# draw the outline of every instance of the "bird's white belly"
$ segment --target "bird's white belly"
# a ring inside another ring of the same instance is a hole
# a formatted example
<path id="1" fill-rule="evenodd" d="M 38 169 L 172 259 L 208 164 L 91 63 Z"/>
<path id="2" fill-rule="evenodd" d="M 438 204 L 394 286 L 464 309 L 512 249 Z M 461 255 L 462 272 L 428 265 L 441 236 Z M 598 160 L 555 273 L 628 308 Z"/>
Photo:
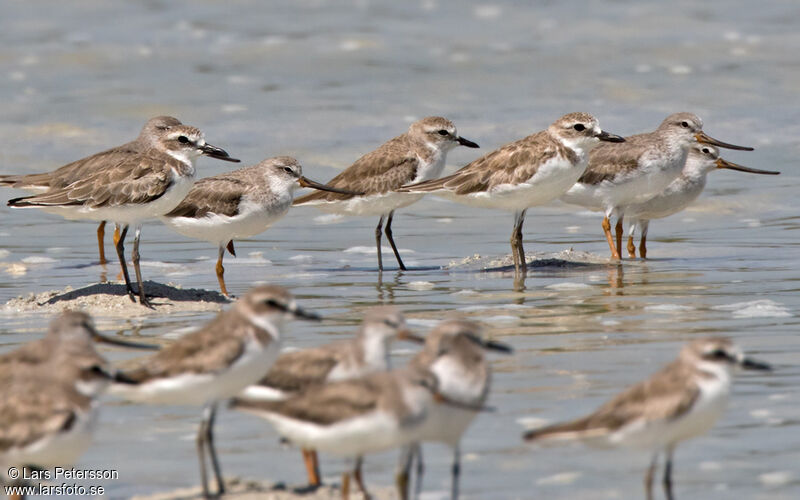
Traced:
<path id="1" fill-rule="evenodd" d="M 644 202 L 631 205 L 625 208 L 625 215 L 634 219 L 644 219 L 649 220 L 667 217 L 683 210 L 696 200 L 702 192 L 704 186 L 697 183 L 687 184 L 680 182 L 682 179 L 676 179 L 666 190 L 652 198 Z"/>
<path id="2" fill-rule="evenodd" d="M 262 347 L 254 341 L 250 341 L 239 359 L 224 371 L 198 374 L 190 373 L 179 375 L 165 379 L 158 379 L 136 386 L 117 384 L 112 385 L 108 392 L 133 401 L 154 404 L 201 405 L 235 396 L 248 386 L 257 382 L 266 374 L 279 354 L 279 347 L 275 341 L 270 342 L 266 347 Z"/>
<path id="3" fill-rule="evenodd" d="M 575 165 L 563 158 L 557 157 L 542 164 L 534 176 L 523 183 L 517 184 L 501 184 L 494 187 L 489 191 L 462 195 L 458 195 L 446 190 L 436 191 L 435 194 L 460 203 L 485 208 L 492 208 L 515 212 L 531 207 L 546 204 L 558 198 L 574 185 L 577 180 L 583 173 L 586 167 L 586 161 L 580 161 Z"/>
<path id="4" fill-rule="evenodd" d="M 0 464 L 11 466 L 23 466 L 34 465 L 46 468 L 51 468 L 57 466 L 66 466 L 74 464 L 90 445 L 94 428 L 97 420 L 97 411 L 93 406 L 87 413 L 78 413 L 76 419 L 67 431 L 50 434 L 34 442 L 23 448 L 13 448 L 4 452 L 0 457 Z"/>
<path id="5" fill-rule="evenodd" d="M 201 218 L 183 217 L 161 217 L 162 222 L 171 229 L 185 236 L 218 244 L 223 245 L 229 241 L 252 237 L 263 232 L 276 222 L 286 215 L 291 204 L 291 200 L 285 203 L 271 211 L 261 207 L 254 207 L 242 206 L 240 213 L 234 216 L 211 214 Z"/>
<path id="6" fill-rule="evenodd" d="M 377 194 L 355 197 L 347 200 L 331 202 L 324 201 L 308 203 L 326 212 L 354 216 L 378 216 L 385 215 L 394 210 L 408 206 L 423 198 L 423 194 L 388 192 L 384 194 Z"/>

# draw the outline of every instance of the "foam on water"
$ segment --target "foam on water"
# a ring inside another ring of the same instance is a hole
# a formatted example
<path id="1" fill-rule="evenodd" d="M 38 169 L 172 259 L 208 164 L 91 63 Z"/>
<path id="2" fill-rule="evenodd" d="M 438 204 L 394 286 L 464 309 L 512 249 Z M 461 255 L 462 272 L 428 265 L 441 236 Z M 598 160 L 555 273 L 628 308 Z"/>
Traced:
<path id="1" fill-rule="evenodd" d="M 786 317 L 791 317 L 792 315 L 789 311 L 783 304 L 767 299 L 766 299 L 715 306 L 711 309 L 725 311 L 731 311 L 734 318 L 748 318 L 771 317 L 777 318 Z"/>

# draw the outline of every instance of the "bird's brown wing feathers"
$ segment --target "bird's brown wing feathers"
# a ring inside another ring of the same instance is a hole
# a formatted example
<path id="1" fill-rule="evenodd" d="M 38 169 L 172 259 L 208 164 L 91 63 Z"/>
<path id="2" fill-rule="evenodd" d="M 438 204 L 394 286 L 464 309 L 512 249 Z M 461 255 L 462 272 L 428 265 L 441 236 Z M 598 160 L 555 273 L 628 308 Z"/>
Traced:
<path id="1" fill-rule="evenodd" d="M 526 440 L 557 437 L 576 438 L 603 435 L 613 432 L 632 422 L 642 420 L 646 422 L 668 421 L 683 415 L 695 402 L 700 394 L 699 388 L 691 382 L 692 373 L 690 369 L 676 362 L 667 366 L 649 379 L 629 388 L 602 406 L 589 416 L 569 422 L 556 424 L 527 432 L 524 436 Z"/>
<path id="2" fill-rule="evenodd" d="M 378 408 L 384 386 L 377 383 L 378 377 L 372 376 L 363 378 L 312 386 L 306 391 L 288 399 L 279 401 L 259 401 L 243 399 L 234 400 L 232 407 L 239 409 L 252 412 L 257 414 L 261 412 L 274 413 L 287 417 L 323 425 L 329 425 L 368 413 Z"/>
<path id="3" fill-rule="evenodd" d="M 90 156 L 70 163 L 50 172 L 22 175 L 8 175 L 0 176 L 0 185 L 23 189 L 41 188 L 60 189 L 102 170 L 114 168 L 127 161 L 132 157 L 141 153 L 136 147 L 135 143 L 129 143 Z"/>
<path id="4" fill-rule="evenodd" d="M 489 191 L 496 186 L 509 183 L 516 184 L 526 181 L 536 173 L 540 165 L 560 153 L 568 155 L 571 153 L 553 140 L 544 132 L 540 132 L 505 145 L 470 163 L 449 176 L 406 186 L 400 191 L 407 192 L 427 192 L 445 189 L 459 195 Z"/>
<path id="5" fill-rule="evenodd" d="M 201 179 L 195 183 L 189 193 L 174 210 L 166 215 L 166 217 L 179 217 L 200 218 L 210 214 L 233 216 L 238 214 L 242 196 L 250 190 L 247 182 L 232 176 L 221 175 L 210 178 Z"/>
<path id="6" fill-rule="evenodd" d="M 244 353 L 244 345 L 241 341 L 241 335 L 219 335 L 222 328 L 242 330 L 256 327 L 244 319 L 238 316 L 222 313 L 214 320 L 198 331 L 187 334 L 144 361 L 140 367 L 125 373 L 126 377 L 138 383 L 144 383 L 150 380 L 191 373 L 198 374 L 208 373 L 213 374 L 223 371 Z"/>
<path id="7" fill-rule="evenodd" d="M 267 374 L 258 384 L 287 392 L 297 392 L 303 390 L 312 385 L 323 383 L 330 372 L 340 360 L 335 350 L 320 348 L 316 348 L 282 354 L 272 366 Z"/>
<path id="8" fill-rule="evenodd" d="M 182 172 L 187 168 L 184 164 L 164 154 L 152 154 L 130 157 L 113 168 L 108 168 L 76 181 L 61 189 L 52 189 L 42 194 L 8 201 L 9 205 L 18 207 L 35 206 L 66 206 L 85 205 L 92 208 L 109 207 L 131 204 L 140 204 L 152 201 L 162 196 L 173 183 L 173 171 Z"/>
<path id="9" fill-rule="evenodd" d="M 409 146 L 407 137 L 403 135 L 393 139 L 374 151 L 363 156 L 349 167 L 329 181 L 326 185 L 366 195 L 390 192 L 410 182 L 416 177 L 419 160 Z M 352 198 L 357 195 L 352 195 L 319 191 L 295 199 L 293 205 L 299 205 L 314 201 L 342 201 Z"/>
<path id="10" fill-rule="evenodd" d="M 593 185 L 599 184 L 606 180 L 612 180 L 617 176 L 638 168 L 641 157 L 653 146 L 651 134 L 647 133 L 626 137 L 624 143 L 602 143 L 590 152 L 588 166 L 583 175 L 579 178 L 578 183 Z"/>

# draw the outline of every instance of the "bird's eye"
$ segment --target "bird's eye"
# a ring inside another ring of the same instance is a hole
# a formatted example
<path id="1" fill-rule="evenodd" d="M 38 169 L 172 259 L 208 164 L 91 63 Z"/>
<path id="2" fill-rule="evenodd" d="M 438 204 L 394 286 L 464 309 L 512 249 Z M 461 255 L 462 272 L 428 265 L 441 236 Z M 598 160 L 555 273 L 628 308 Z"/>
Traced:
<path id="1" fill-rule="evenodd" d="M 728 359 L 729 357 L 728 353 L 725 350 L 721 349 L 716 349 L 710 352 L 710 357 L 714 359 Z"/>
<path id="2" fill-rule="evenodd" d="M 444 136 L 448 135 L 448 131 L 443 129 L 438 131 L 438 134 Z"/>
<path id="3" fill-rule="evenodd" d="M 189 142 L 189 141 L 188 137 L 184 136 L 179 136 L 178 139 L 179 142 L 185 144 Z"/>
<path id="4" fill-rule="evenodd" d="M 573 126 L 574 130 L 579 131 L 583 131 L 585 130 L 585 126 L 582 124 L 578 123 Z"/>
<path id="5" fill-rule="evenodd" d="M 711 150 L 708 148 L 702 148 L 702 152 L 705 154 L 711 154 Z"/>
<path id="6" fill-rule="evenodd" d="M 685 128 L 689 128 L 689 123 L 686 121 L 682 121 L 681 124 L 682 127 Z"/>
<path id="7" fill-rule="evenodd" d="M 291 174 L 295 173 L 294 172 L 291 167 L 286 166 L 284 167 L 283 168 L 284 172 Z"/>

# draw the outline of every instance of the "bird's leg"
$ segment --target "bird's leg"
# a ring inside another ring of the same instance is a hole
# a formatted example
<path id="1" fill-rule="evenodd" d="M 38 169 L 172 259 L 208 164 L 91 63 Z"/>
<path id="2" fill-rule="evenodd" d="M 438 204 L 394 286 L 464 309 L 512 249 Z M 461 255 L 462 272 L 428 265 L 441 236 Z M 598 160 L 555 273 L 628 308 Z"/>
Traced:
<path id="1" fill-rule="evenodd" d="M 350 484 L 350 471 L 346 471 L 342 473 L 341 488 L 342 500 L 349 500 Z"/>
<path id="2" fill-rule="evenodd" d="M 624 232 L 623 223 L 623 219 L 624 217 L 621 213 L 617 220 L 615 228 L 616 238 L 616 250 L 618 255 L 621 255 L 622 251 L 622 237 Z"/>
<path id="3" fill-rule="evenodd" d="M 663 486 L 665 494 L 666 500 L 673 500 L 672 479 L 672 460 L 674 451 L 674 447 L 670 446 L 666 451 L 666 457 L 664 469 L 663 482 Z"/>
<path id="4" fill-rule="evenodd" d="M 121 267 L 125 282 L 127 292 L 130 299 L 134 302 L 136 302 L 135 297 L 135 293 L 131 285 L 124 252 L 124 242 L 128 229 L 129 225 L 124 225 L 121 232 L 117 233 L 119 226 L 115 232 L 114 237 L 115 247 Z"/>
<path id="5" fill-rule="evenodd" d="M 218 249 L 218 259 L 216 265 L 216 273 L 218 281 L 221 291 L 221 293 L 227 297 L 229 296 L 225 283 L 224 278 L 224 268 L 222 264 L 225 250 L 225 246 L 220 245 Z"/>
<path id="6" fill-rule="evenodd" d="M 107 263 L 105 255 L 104 246 L 104 241 L 105 229 L 106 221 L 101 221 L 97 229 L 97 235 L 99 255 L 99 264 L 104 265 Z"/>
<path id="7" fill-rule="evenodd" d="M 378 264 L 379 272 L 383 272 L 382 258 L 381 241 L 382 229 L 384 218 L 384 216 L 381 216 L 378 224 L 375 231 L 375 235 L 377 251 Z"/>
<path id="8" fill-rule="evenodd" d="M 524 221 L 526 210 L 523 210 L 515 213 L 514 229 L 511 238 L 512 255 L 514 262 L 516 274 L 526 274 L 526 260 L 523 245 L 522 228 Z"/>
<path id="9" fill-rule="evenodd" d="M 208 405 L 203 412 L 203 417 L 196 438 L 197 452 L 200 465 L 200 471 L 203 494 L 203 498 L 211 498 L 208 486 L 206 466 L 206 453 L 205 453 L 207 433 L 206 427 L 208 426 L 208 422 L 207 415 L 209 411 Z"/>
<path id="10" fill-rule="evenodd" d="M 407 270 L 400 256 L 397 248 L 393 239 L 392 234 L 391 226 L 393 219 L 394 211 L 391 211 L 388 216 L 388 217 L 384 231 L 386 235 L 401 270 Z"/>
<path id="11" fill-rule="evenodd" d="M 309 485 L 315 488 L 321 486 L 321 479 L 320 474 L 317 454 L 315 450 L 303 448 L 302 450 L 303 458 L 307 473 Z"/>
<path id="12" fill-rule="evenodd" d="M 642 259 L 646 259 L 647 250 L 646 247 L 646 240 L 649 227 L 649 221 L 644 221 L 641 226 L 640 247 L 639 246 L 640 256 Z"/>
<path id="13" fill-rule="evenodd" d="M 640 223 L 637 221 L 633 221 L 630 223 L 627 244 L 627 248 L 628 254 L 630 258 L 636 258 L 636 248 L 634 242 L 634 238 L 636 226 Z"/>
<path id="14" fill-rule="evenodd" d="M 140 261 L 139 246 L 141 229 L 141 225 L 137 225 L 135 229 L 134 245 L 132 253 L 132 259 L 139 289 L 140 304 L 149 308 L 153 309 L 152 305 L 146 297 L 140 268 Z"/>
<path id="15" fill-rule="evenodd" d="M 409 479 L 411 466 L 414 458 L 414 444 L 402 447 L 400 458 L 398 462 L 398 468 L 395 477 L 395 482 L 398 493 L 398 497 L 402 500 L 408 500 L 409 490 Z"/>
<path id="16" fill-rule="evenodd" d="M 653 494 L 652 490 L 653 482 L 654 475 L 658 460 L 658 453 L 656 452 L 653 456 L 650 465 L 647 470 L 644 481 L 645 490 L 646 496 L 646 500 L 653 500 Z"/>
<path id="17" fill-rule="evenodd" d="M 217 484 L 217 495 L 222 495 L 225 491 L 225 486 L 214 444 L 213 429 L 216 415 L 217 405 L 215 402 L 206 407 L 209 409 L 207 418 L 208 422 L 206 429 L 206 444 L 211 461 Z"/>
<path id="18" fill-rule="evenodd" d="M 459 495 L 460 462 L 460 446 L 456 445 L 454 448 L 452 468 L 451 475 L 452 475 L 451 492 L 451 500 L 457 500 Z"/>
<path id="19" fill-rule="evenodd" d="M 424 469 L 423 455 L 421 445 L 420 443 L 415 443 L 413 446 L 413 457 L 415 457 L 416 463 L 416 478 L 414 488 L 414 498 L 415 500 L 419 498 L 421 493 L 423 481 Z"/>
<path id="20" fill-rule="evenodd" d="M 620 256 L 616 249 L 613 237 L 610 230 L 610 223 L 607 214 L 602 221 L 602 227 L 606 237 L 611 253 L 613 259 L 620 260 Z"/>
<path id="21" fill-rule="evenodd" d="M 371 496 L 366 489 L 365 485 L 363 481 L 362 472 L 361 467 L 362 469 L 363 457 L 361 456 L 357 457 L 353 473 L 354 478 L 363 496 L 363 500 L 367 500 L 371 499 Z"/>

